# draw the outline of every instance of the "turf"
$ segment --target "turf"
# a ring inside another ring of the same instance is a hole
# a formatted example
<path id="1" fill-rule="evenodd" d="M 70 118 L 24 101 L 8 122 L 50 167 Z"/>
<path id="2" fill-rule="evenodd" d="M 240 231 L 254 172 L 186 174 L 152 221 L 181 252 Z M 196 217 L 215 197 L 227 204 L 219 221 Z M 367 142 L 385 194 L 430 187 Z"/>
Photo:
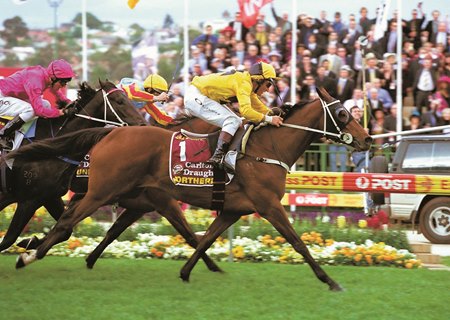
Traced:
<path id="1" fill-rule="evenodd" d="M 86 269 L 82 258 L 48 257 L 20 270 L 14 270 L 15 256 L 0 255 L 0 319 L 96 319 L 277 319 L 447 319 L 450 312 L 450 271 L 411 270 L 379 267 L 325 267 L 326 271 L 347 290 L 340 293 L 328 291 L 327 286 L 316 279 L 308 266 L 300 265 L 285 265 L 266 263 L 219 263 L 226 273 L 220 274 L 209 272 L 202 263 L 197 266 L 192 273 L 190 283 L 184 283 L 177 277 L 184 261 L 109 259 L 101 259 L 93 270 Z"/>

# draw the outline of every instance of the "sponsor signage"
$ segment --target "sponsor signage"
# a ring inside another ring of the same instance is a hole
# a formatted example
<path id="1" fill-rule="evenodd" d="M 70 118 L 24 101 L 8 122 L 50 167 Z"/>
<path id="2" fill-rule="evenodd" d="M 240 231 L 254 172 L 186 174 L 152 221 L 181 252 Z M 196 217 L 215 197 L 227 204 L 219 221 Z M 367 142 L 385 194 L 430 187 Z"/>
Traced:
<path id="1" fill-rule="evenodd" d="M 297 172 L 289 173 L 286 180 L 286 188 L 293 190 L 301 189 L 318 190 L 333 190 L 342 191 L 365 192 L 407 193 L 449 194 L 450 194 L 450 176 L 433 176 L 405 174 L 381 174 L 359 173 L 311 172 Z"/>
<path id="2" fill-rule="evenodd" d="M 347 207 L 362 208 L 364 205 L 364 198 L 363 194 L 330 194 L 308 193 L 297 193 L 293 194 L 286 194 L 282 200 L 282 205 L 286 206 L 291 205 L 304 207 L 305 206 L 320 207 L 324 206 L 329 207 Z"/>

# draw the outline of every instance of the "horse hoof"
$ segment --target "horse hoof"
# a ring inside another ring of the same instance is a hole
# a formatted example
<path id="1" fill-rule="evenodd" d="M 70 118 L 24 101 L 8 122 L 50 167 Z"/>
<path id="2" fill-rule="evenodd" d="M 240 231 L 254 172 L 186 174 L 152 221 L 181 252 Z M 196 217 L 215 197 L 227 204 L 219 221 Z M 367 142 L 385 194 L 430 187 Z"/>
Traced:
<path id="1" fill-rule="evenodd" d="M 330 286 L 330 291 L 337 292 L 345 291 L 345 289 L 338 284 L 334 284 Z"/>
<path id="2" fill-rule="evenodd" d="M 180 273 L 180 278 L 181 278 L 183 282 L 188 283 L 189 283 L 189 276 L 184 276 L 181 274 Z"/>
<path id="3" fill-rule="evenodd" d="M 26 266 L 26 265 L 22 256 L 22 254 L 18 256 L 16 260 L 16 264 L 15 268 L 18 269 L 20 269 Z"/>
<path id="4" fill-rule="evenodd" d="M 88 269 L 93 269 L 93 267 L 95 263 L 96 262 L 90 262 L 87 258 L 86 261 L 86 265 Z"/>

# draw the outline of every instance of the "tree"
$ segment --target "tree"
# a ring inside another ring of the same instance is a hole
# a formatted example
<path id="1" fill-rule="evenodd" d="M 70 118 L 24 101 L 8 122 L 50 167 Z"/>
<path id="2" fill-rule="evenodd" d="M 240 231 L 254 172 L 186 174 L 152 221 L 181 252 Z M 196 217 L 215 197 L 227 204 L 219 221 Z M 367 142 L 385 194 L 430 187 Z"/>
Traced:
<path id="1" fill-rule="evenodd" d="M 142 37 L 145 31 L 145 29 L 138 24 L 137 23 L 133 23 L 135 24 L 130 25 L 129 30 L 130 28 L 130 40 L 129 38 L 130 43 L 134 43 L 140 40 Z"/>
<path id="2" fill-rule="evenodd" d="M 0 37 L 4 39 L 6 43 L 5 46 L 6 48 L 10 48 L 18 45 L 19 41 L 25 38 L 29 38 L 28 33 L 29 30 L 22 18 L 18 16 L 16 16 L 10 19 L 7 19 L 3 22 L 4 30 L 0 32 Z"/>
<path id="3" fill-rule="evenodd" d="M 165 19 L 164 17 L 163 28 L 166 29 L 171 29 L 174 23 L 173 19 L 170 14 L 166 14 Z"/>
<path id="4" fill-rule="evenodd" d="M 88 12 L 86 14 L 86 23 L 88 28 L 91 29 L 98 29 L 102 30 L 102 28 L 103 22 L 100 20 L 94 15 Z M 78 13 L 72 21 L 73 23 L 81 25 L 82 21 L 82 14 L 80 13 Z"/>

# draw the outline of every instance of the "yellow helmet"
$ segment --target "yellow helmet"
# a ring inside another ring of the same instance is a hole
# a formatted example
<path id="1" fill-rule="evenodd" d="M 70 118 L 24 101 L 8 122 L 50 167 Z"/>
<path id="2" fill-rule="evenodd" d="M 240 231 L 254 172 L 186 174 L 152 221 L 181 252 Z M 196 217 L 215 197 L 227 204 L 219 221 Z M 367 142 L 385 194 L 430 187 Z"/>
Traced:
<path id="1" fill-rule="evenodd" d="M 157 74 L 153 74 L 148 76 L 145 80 L 143 84 L 145 89 L 149 88 L 158 90 L 159 91 L 164 92 L 168 91 L 168 85 L 165 79 Z"/>
<path id="2" fill-rule="evenodd" d="M 249 72 L 251 76 L 252 79 L 261 80 L 279 80 L 280 78 L 276 76 L 275 68 L 271 65 L 261 61 L 254 64 L 250 67 Z"/>

